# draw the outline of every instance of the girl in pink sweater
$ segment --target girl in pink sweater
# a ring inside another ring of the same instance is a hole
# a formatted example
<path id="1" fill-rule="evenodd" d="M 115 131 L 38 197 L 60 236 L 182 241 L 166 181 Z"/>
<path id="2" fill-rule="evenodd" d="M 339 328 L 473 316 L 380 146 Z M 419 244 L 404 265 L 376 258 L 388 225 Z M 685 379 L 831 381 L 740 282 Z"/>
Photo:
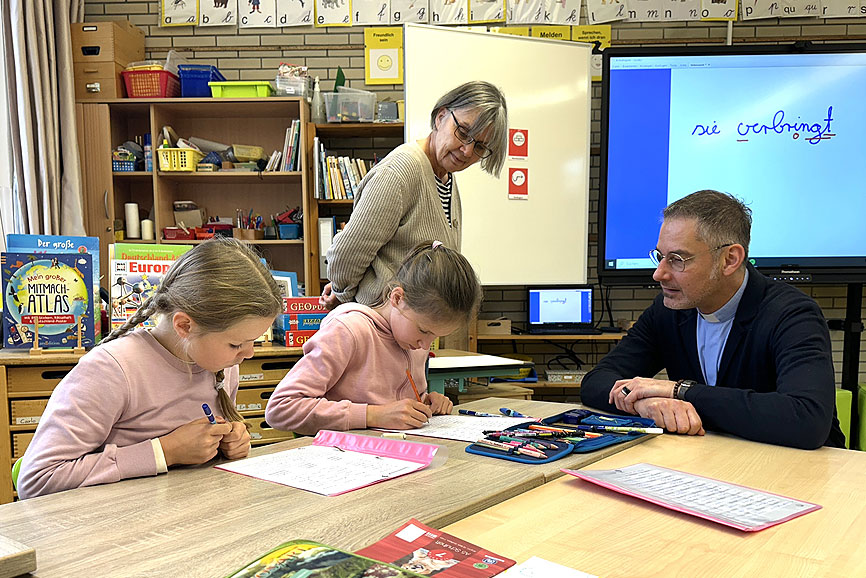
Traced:
<path id="1" fill-rule="evenodd" d="M 342 430 L 375 427 L 405 429 L 420 427 L 432 414 L 450 414 L 453 405 L 444 395 L 426 390 L 425 368 L 430 345 L 436 337 L 450 334 L 473 317 L 481 300 L 481 288 L 474 270 L 463 256 L 437 242 L 426 242 L 416 247 L 405 259 L 391 283 L 386 287 L 381 304 L 371 307 L 355 303 L 341 304 L 324 319 L 318 332 L 304 344 L 304 355 L 276 388 L 267 405 L 266 420 L 272 427 L 312 435 L 321 429 Z"/>
<path id="2" fill-rule="evenodd" d="M 233 402 L 238 386 L 238 363 L 253 356 L 253 341 L 265 332 L 281 309 L 280 290 L 267 269 L 248 246 L 233 239 L 215 238 L 197 246 L 176 260 L 155 292 L 127 323 L 107 336 L 100 345 L 84 356 L 53 392 L 33 438 L 24 455 L 18 480 L 19 497 L 27 498 L 73 488 L 162 473 L 174 464 L 202 464 L 220 452 L 229 459 L 246 457 L 250 448 L 250 436 Z M 152 331 L 133 328 L 153 315 L 161 315 L 157 325 Z M 206 402 L 218 416 L 216 425 L 211 425 L 201 409 Z"/>

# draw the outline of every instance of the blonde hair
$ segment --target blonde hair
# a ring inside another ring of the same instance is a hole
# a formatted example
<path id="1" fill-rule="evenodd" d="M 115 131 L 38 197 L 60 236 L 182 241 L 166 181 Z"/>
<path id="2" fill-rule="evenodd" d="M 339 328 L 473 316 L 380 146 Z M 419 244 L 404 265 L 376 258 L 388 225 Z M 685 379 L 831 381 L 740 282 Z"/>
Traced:
<path id="1" fill-rule="evenodd" d="M 147 299 L 130 319 L 103 339 L 102 344 L 121 337 L 153 315 L 168 314 L 180 311 L 186 314 L 206 333 L 222 332 L 246 317 L 274 317 L 282 311 L 282 300 L 279 287 L 257 254 L 245 243 L 231 238 L 214 237 L 182 255 L 171 267 L 154 293 Z M 227 421 L 244 421 L 223 387 L 226 374 L 220 369 L 215 375 L 220 407 Z"/>
<path id="2" fill-rule="evenodd" d="M 476 314 L 482 298 L 482 289 L 474 269 L 465 257 L 457 251 L 447 248 L 438 241 L 427 241 L 416 246 L 404 260 L 394 277 L 385 289 L 386 295 L 397 286 L 403 287 L 406 303 L 413 311 L 431 318 L 448 322 L 453 321 L 467 322 Z"/>

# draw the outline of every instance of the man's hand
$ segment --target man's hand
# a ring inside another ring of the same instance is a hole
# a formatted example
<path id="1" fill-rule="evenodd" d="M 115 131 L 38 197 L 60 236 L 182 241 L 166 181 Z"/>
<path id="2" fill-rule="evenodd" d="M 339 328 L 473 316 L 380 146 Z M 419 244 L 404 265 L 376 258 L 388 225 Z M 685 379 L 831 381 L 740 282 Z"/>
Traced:
<path id="1" fill-rule="evenodd" d="M 621 411 L 632 414 L 637 414 L 634 405 L 638 400 L 650 398 L 662 398 L 673 399 L 673 389 L 676 382 L 665 380 L 659 380 L 650 378 L 636 377 L 629 379 L 617 380 L 611 389 L 609 396 L 609 403 L 613 404 Z"/>
<path id="2" fill-rule="evenodd" d="M 704 435 L 705 431 L 700 417 L 692 404 L 683 400 L 669 399 L 656 397 L 637 400 L 632 406 L 641 417 L 653 419 L 657 426 L 661 427 L 670 432 L 692 435 Z"/>

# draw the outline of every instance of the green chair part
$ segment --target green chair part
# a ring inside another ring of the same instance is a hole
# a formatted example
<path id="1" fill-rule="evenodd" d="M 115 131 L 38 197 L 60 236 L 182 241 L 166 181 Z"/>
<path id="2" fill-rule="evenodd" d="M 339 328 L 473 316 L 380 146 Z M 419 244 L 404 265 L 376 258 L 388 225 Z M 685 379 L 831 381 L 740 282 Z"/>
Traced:
<path id="1" fill-rule="evenodd" d="M 20 470 L 21 464 L 23 458 L 19 457 L 16 461 L 12 467 L 11 474 L 13 488 L 17 490 L 17 482 Z"/>

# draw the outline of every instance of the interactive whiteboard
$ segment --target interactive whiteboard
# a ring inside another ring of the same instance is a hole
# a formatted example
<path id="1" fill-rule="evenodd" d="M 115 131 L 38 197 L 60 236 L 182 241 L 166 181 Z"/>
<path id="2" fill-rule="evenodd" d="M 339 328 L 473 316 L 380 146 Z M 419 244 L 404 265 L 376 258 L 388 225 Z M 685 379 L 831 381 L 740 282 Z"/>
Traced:
<path id="1" fill-rule="evenodd" d="M 482 171 L 479 163 L 455 175 L 463 205 L 462 252 L 470 260 L 485 285 L 586 283 L 587 273 L 588 211 L 591 73 L 589 45 L 431 26 L 406 24 L 404 30 L 406 140 L 424 138 L 430 131 L 430 113 L 437 99 L 458 85 L 471 80 L 485 80 L 501 88 L 507 100 L 510 129 L 524 129 L 528 137 L 526 159 L 508 157 L 499 180 Z M 522 200 L 509 199 L 509 182 L 515 194 L 525 194 Z M 518 174 L 509 179 L 510 170 Z"/>

